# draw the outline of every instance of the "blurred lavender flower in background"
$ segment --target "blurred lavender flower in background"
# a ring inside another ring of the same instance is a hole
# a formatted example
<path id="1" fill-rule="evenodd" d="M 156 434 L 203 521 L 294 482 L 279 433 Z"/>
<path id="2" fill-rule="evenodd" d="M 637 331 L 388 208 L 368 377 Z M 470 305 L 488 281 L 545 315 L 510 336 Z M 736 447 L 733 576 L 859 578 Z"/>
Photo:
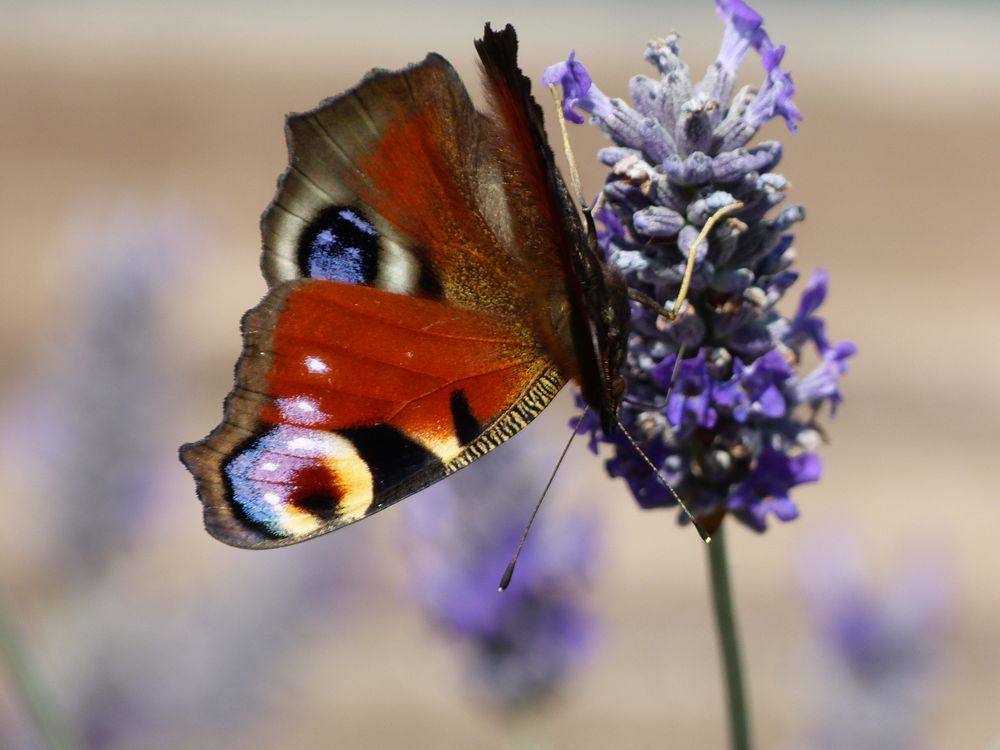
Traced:
<path id="1" fill-rule="evenodd" d="M 805 595 L 814 618 L 819 641 L 817 662 L 809 665 L 814 702 L 807 746 L 810 750 L 914 750 L 923 746 L 925 712 L 932 702 L 936 669 L 943 653 L 943 632 L 951 611 L 950 573 L 942 561 L 922 554 L 897 570 L 893 579 L 876 590 L 871 584 L 856 542 L 832 537 L 812 546 L 801 568 Z"/>
<path id="2" fill-rule="evenodd" d="M 322 636 L 357 598 L 337 572 L 365 560 L 358 545 L 347 541 L 342 547 L 306 545 L 279 555 L 283 560 L 243 560 L 242 566 L 217 565 L 213 571 L 183 571 L 177 591 L 150 587 L 148 570 L 101 587 L 96 593 L 99 601 L 72 614 L 72 633 L 88 636 L 79 648 L 73 674 L 63 674 L 63 689 L 72 685 L 73 716 L 87 748 L 106 750 L 170 750 L 181 747 L 239 747 L 241 736 L 252 736 L 289 709 L 282 705 L 284 688 L 295 683 L 294 673 L 314 645 L 309 636 Z M 312 658 L 322 656 L 322 641 L 316 643 Z M 126 598 L 128 611 L 112 599 Z"/>
<path id="3" fill-rule="evenodd" d="M 796 485 L 819 480 L 822 466 L 815 451 L 824 435 L 816 420 L 824 403 L 834 410 L 841 400 L 838 382 L 856 348 L 850 341 L 831 345 L 817 311 L 827 295 L 828 279 L 824 271 L 813 272 L 793 317 L 782 315 L 775 306 L 798 277 L 790 227 L 805 217 L 801 206 L 789 206 L 771 217 L 768 212 L 783 201 L 787 180 L 775 171 L 783 150 L 776 140 L 745 147 L 764 123 L 781 117 L 792 131 L 802 117 L 793 101 L 796 86 L 781 65 L 785 47 L 774 45 L 756 12 L 740 0 L 716 0 L 716 8 L 725 25 L 722 47 L 701 82 L 693 83 L 680 56 L 676 33 L 650 44 L 644 56 L 657 69 L 657 79 L 638 74 L 629 81 L 632 105 L 603 95 L 575 55 L 545 70 L 542 84 L 563 86 L 563 110 L 568 120 L 584 122 L 577 110 L 587 113 L 616 145 L 600 149 L 599 160 L 611 169 L 604 185 L 599 242 L 610 264 L 621 271 L 629 285 L 664 306 L 671 305 L 680 288 L 692 244 L 711 217 L 721 209 L 742 203 L 697 246 L 690 295 L 673 322 L 634 302 L 622 420 L 650 458 L 711 530 L 728 512 L 753 529 L 764 531 L 769 514 L 785 522 L 799 515 L 789 493 Z M 589 412 L 582 422 L 594 437 L 615 446 L 615 456 L 606 464 L 610 475 L 624 478 L 643 508 L 673 506 L 674 500 L 621 433 L 601 437 L 597 415 Z M 736 71 L 752 49 L 760 58 L 765 78 L 758 90 L 746 86 L 733 93 Z M 803 362 L 814 353 L 819 362 L 809 371 Z"/>
<path id="4" fill-rule="evenodd" d="M 529 461 L 526 437 L 496 450 L 430 491 L 422 502 L 407 504 L 408 547 L 414 595 L 437 628 L 463 650 L 472 687 L 485 700 L 508 713 L 533 708 L 555 695 L 592 652 L 594 621 L 584 602 L 585 585 L 596 561 L 596 525 L 593 518 L 552 516 L 551 509 L 543 509 L 535 522 L 509 589 L 499 594 L 496 587 L 515 549 L 540 489 L 537 479 L 545 475 L 543 461 Z"/>
<path id="5" fill-rule="evenodd" d="M 365 554 L 349 537 L 336 546 L 312 545 L 249 558 L 212 542 L 201 528 L 199 504 L 176 461 L 179 380 L 175 362 L 182 341 L 172 341 L 164 308 L 183 299 L 183 283 L 194 257 L 186 249 L 198 245 L 182 216 L 144 218 L 128 213 L 118 220 L 85 227 L 72 235 L 88 238 L 70 243 L 65 261 L 72 279 L 43 353 L 46 369 L 3 408 L 2 458 L 18 468 L 8 475 L 28 478 L 4 526 L 3 553 L 17 561 L 16 608 L 25 620 L 18 629 L 59 706 L 84 748 L 167 748 L 230 745 L 213 740 L 253 730 L 258 713 L 281 683 L 281 669 L 302 647 L 303 630 L 319 617 L 330 618 L 335 593 L 341 607 L 363 583 Z M 13 717 L 0 717 L 0 746 L 32 747 L 30 730 Z"/>
<path id="6" fill-rule="evenodd" d="M 34 555 L 52 555 L 47 563 L 61 570 L 63 586 L 98 573 L 104 565 L 120 556 L 136 535 L 150 526 L 151 503 L 165 474 L 157 456 L 165 448 L 163 424 L 174 401 L 168 363 L 156 325 L 182 262 L 184 222 L 164 216 L 160 225 L 127 216 L 100 228 L 82 223 L 73 233 L 76 245 L 66 260 L 71 281 L 60 288 L 58 323 L 46 334 L 41 354 L 47 369 L 4 406 L 2 443 L 5 456 L 13 457 L 18 475 L 32 478 L 31 490 L 43 498 L 34 509 L 38 523 L 31 526 Z"/>

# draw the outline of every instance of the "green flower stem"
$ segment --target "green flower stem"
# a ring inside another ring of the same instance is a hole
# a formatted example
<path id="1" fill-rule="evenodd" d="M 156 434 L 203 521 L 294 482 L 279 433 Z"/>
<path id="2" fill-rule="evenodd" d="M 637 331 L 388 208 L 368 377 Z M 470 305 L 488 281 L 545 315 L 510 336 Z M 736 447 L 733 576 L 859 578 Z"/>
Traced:
<path id="1" fill-rule="evenodd" d="M 0 597 L 0 661 L 9 674 L 11 684 L 20 696 L 30 714 L 44 746 L 50 750 L 71 750 L 77 747 L 74 737 L 62 720 L 31 666 L 18 637 L 14 624 L 9 616 L 4 602 Z"/>
<path id="2" fill-rule="evenodd" d="M 714 614 L 718 636 L 726 689 L 729 724 L 730 745 L 733 750 L 751 750 L 752 746 L 749 715 L 742 673 L 742 663 L 736 622 L 733 608 L 723 526 L 720 526 L 713 535 L 711 543 L 707 545 Z"/>

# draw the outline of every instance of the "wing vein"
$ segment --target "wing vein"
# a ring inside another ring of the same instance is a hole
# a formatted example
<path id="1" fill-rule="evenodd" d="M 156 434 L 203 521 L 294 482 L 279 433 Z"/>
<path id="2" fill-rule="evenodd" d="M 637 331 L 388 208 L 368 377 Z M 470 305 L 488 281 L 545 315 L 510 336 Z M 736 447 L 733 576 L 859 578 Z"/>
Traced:
<path id="1" fill-rule="evenodd" d="M 300 178 L 318 193 L 324 196 L 332 202 L 336 202 L 335 197 L 307 174 L 299 167 L 294 164 L 290 164 L 290 169 L 300 176 Z"/>
<path id="2" fill-rule="evenodd" d="M 356 90 L 351 90 L 350 96 L 356 106 L 356 110 L 362 115 L 358 119 L 365 122 L 372 134 L 378 139 L 381 135 L 375 119 Z"/>
<path id="3" fill-rule="evenodd" d="M 371 187 L 370 182 L 366 174 L 355 165 L 353 160 L 348 156 L 347 152 L 336 140 L 321 121 L 314 115 L 308 120 L 330 144 L 339 157 L 349 168 L 352 171 Z"/>
<path id="4" fill-rule="evenodd" d="M 304 224 L 308 224 L 308 222 L 305 218 L 289 208 L 289 207 L 280 202 L 275 201 L 275 205 L 286 213 L 298 220 Z"/>

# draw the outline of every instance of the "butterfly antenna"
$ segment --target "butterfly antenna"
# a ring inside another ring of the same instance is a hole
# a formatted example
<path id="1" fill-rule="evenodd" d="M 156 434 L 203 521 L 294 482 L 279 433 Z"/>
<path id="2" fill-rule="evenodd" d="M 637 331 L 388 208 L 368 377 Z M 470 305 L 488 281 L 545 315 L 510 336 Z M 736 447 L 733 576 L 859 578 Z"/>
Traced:
<path id="1" fill-rule="evenodd" d="M 666 318 L 672 322 L 677 316 L 675 312 L 664 307 L 658 303 L 650 296 L 630 286 L 627 291 L 630 300 L 637 302 L 658 315 Z"/>
<path id="2" fill-rule="evenodd" d="M 616 419 L 619 427 L 628 440 L 651 470 L 659 483 L 667 489 L 692 523 L 705 543 L 711 543 L 712 537 L 705 528 L 698 520 L 670 484 L 662 476 L 657 468 L 652 462 L 627 430 L 619 418 Z"/>
<path id="3" fill-rule="evenodd" d="M 568 131 L 557 88 L 554 84 L 550 84 L 548 88 L 556 105 L 556 116 L 562 136 L 564 149 L 569 168 L 571 183 L 578 202 L 585 214 L 591 213 L 588 202 L 583 195 L 579 174 L 575 158 L 570 142 Z"/>
<path id="4" fill-rule="evenodd" d="M 681 344 L 677 352 L 671 373 L 664 401 L 665 405 L 669 405 L 670 399 L 679 370 L 679 368 L 685 353 L 685 345 Z"/>
<path id="5" fill-rule="evenodd" d="M 589 210 L 591 214 L 595 214 L 602 209 L 605 200 L 605 192 L 602 188 Z"/>
<path id="6" fill-rule="evenodd" d="M 590 407 L 586 407 L 564 448 L 534 509 L 522 534 L 520 541 L 513 557 L 507 567 L 499 584 L 498 591 L 502 592 L 507 589 L 511 581 L 517 561 L 526 541 L 528 534 L 543 501 L 574 439 L 577 435 L 579 427 Z"/>

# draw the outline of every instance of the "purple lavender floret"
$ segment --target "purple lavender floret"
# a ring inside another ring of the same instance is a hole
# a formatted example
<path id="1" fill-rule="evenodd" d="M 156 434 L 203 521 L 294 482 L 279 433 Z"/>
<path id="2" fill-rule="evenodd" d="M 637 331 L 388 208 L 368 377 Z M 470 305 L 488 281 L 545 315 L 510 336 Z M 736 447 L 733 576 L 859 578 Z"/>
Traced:
<path id="1" fill-rule="evenodd" d="M 788 182 L 775 171 L 783 152 L 779 141 L 749 144 L 763 123 L 781 117 L 792 132 L 803 117 L 794 103 L 795 85 L 784 67 L 785 46 L 775 44 L 764 29 L 762 17 L 741 0 L 716 0 L 716 10 L 726 26 L 719 53 L 701 81 L 693 82 L 680 55 L 677 34 L 651 43 L 644 54 L 657 73 L 630 79 L 630 103 L 603 95 L 575 55 L 544 70 L 543 85 L 563 85 L 563 108 L 568 120 L 583 122 L 582 112 L 614 142 L 597 156 L 610 170 L 597 213 L 598 240 L 610 264 L 620 271 L 630 286 L 670 309 L 678 293 L 691 248 L 705 224 L 719 210 L 740 202 L 742 206 L 717 223 L 697 249 L 689 296 L 673 321 L 634 302 L 622 420 L 655 464 L 711 530 L 729 513 L 752 529 L 764 531 L 768 517 L 792 521 L 800 512 L 788 493 L 797 485 L 819 480 L 822 465 L 815 451 L 826 434 L 816 420 L 826 404 L 832 413 L 843 399 L 838 384 L 856 347 L 851 342 L 831 343 L 818 311 L 828 292 L 828 274 L 814 271 L 791 318 L 777 307 L 799 276 L 790 228 L 805 216 L 802 206 L 780 207 Z M 602 435 L 595 414 L 582 418 L 595 452 L 599 441 L 615 446 L 608 473 L 625 479 L 642 507 L 674 506 L 675 502 L 622 434 Z M 746 86 L 734 92 L 736 70 L 752 52 L 759 57 L 764 78 L 758 90 Z"/>
<path id="2" fill-rule="evenodd" d="M 575 51 L 571 51 L 566 61 L 552 66 L 545 71 L 542 78 L 546 86 L 560 84 L 563 89 L 563 111 L 566 119 L 581 125 L 585 119 L 575 111 L 577 107 L 596 116 L 605 117 L 610 114 L 610 102 L 592 82 L 589 74 L 581 63 L 575 61 Z"/>

